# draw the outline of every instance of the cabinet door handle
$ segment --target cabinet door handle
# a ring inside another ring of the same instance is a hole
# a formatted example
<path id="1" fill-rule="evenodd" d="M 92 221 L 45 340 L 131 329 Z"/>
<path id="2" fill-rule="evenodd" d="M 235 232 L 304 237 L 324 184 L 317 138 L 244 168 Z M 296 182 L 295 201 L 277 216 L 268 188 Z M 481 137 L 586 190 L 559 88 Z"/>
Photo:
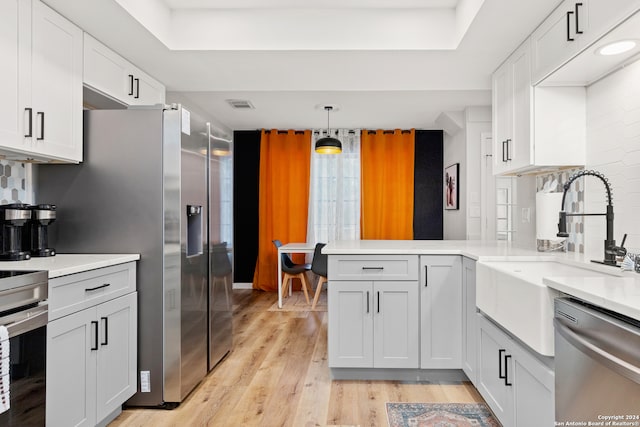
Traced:
<path id="1" fill-rule="evenodd" d="M 428 287 L 428 267 L 429 266 L 425 265 L 425 287 Z"/>
<path id="2" fill-rule="evenodd" d="M 380 313 L 380 293 L 378 290 L 377 295 L 377 313 Z"/>
<path id="3" fill-rule="evenodd" d="M 570 24 L 571 26 L 571 15 L 575 13 L 572 11 L 568 11 L 566 17 L 567 37 L 567 41 L 574 41 L 574 38 L 571 37 Z"/>
<path id="4" fill-rule="evenodd" d="M 512 159 L 510 155 L 510 151 L 509 147 L 512 140 L 510 139 L 508 139 L 504 142 L 506 142 L 506 155 L 507 161 L 511 161 Z"/>
<path id="5" fill-rule="evenodd" d="M 44 140 L 45 132 L 44 133 L 45 116 L 44 112 L 37 112 L 37 114 L 36 115 L 40 117 L 40 137 L 35 138 L 38 140 Z"/>
<path id="6" fill-rule="evenodd" d="M 382 270 L 385 268 L 383 267 L 368 267 L 364 266 L 363 265 L 362 270 Z"/>
<path id="7" fill-rule="evenodd" d="M 503 368 L 502 363 L 503 359 L 503 355 L 506 351 L 506 349 L 499 349 L 499 368 L 498 375 L 500 379 L 506 379 L 506 374 L 503 374 Z"/>
<path id="8" fill-rule="evenodd" d="M 505 355 L 505 374 L 504 376 L 505 386 L 512 386 L 512 383 L 509 382 L 508 375 L 508 360 L 513 356 L 509 355 Z"/>
<path id="9" fill-rule="evenodd" d="M 583 34 L 583 32 L 580 28 L 579 23 L 579 7 L 583 7 L 583 3 L 579 2 L 575 4 L 575 20 L 576 34 Z"/>
<path id="10" fill-rule="evenodd" d="M 91 321 L 92 326 L 94 326 L 94 334 L 95 332 L 94 339 L 94 346 L 91 347 L 91 351 L 98 350 L 98 321 Z"/>
<path id="11" fill-rule="evenodd" d="M 502 160 L 503 162 L 507 162 L 506 154 L 506 150 L 505 145 L 507 144 L 507 140 L 503 140 L 505 141 L 502 141 Z"/>
<path id="12" fill-rule="evenodd" d="M 366 313 L 369 313 L 370 311 L 370 294 L 368 290 L 366 294 L 367 306 Z"/>
<path id="13" fill-rule="evenodd" d="M 104 320 L 104 341 L 100 343 L 102 344 L 100 345 L 108 345 L 108 318 L 106 317 L 101 317 L 101 320 Z"/>
<path id="14" fill-rule="evenodd" d="M 32 108 L 27 107 L 25 110 L 28 114 L 28 133 L 23 136 L 25 137 L 32 137 L 33 135 L 33 112 Z"/>
<path id="15" fill-rule="evenodd" d="M 105 288 L 111 285 L 109 284 L 111 283 L 106 283 L 99 286 L 91 288 L 86 288 L 85 291 L 86 292 L 94 291 L 100 289 Z"/>
<path id="16" fill-rule="evenodd" d="M 135 79 L 136 85 L 136 93 L 134 97 L 136 99 L 140 98 L 139 97 L 139 89 L 140 91 L 139 82 L 139 78 L 137 78 Z"/>
<path id="17" fill-rule="evenodd" d="M 134 76 L 131 74 L 128 75 L 129 79 L 129 91 L 128 95 L 130 95 L 130 96 L 134 94 Z"/>

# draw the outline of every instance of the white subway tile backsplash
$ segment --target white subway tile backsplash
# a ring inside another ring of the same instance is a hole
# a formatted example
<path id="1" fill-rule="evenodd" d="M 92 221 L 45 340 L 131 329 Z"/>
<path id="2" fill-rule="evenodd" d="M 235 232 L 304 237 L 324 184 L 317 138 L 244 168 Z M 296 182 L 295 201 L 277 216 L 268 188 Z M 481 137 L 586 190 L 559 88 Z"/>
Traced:
<path id="1" fill-rule="evenodd" d="M 615 239 L 619 244 L 624 233 L 628 234 L 626 245 L 630 251 L 640 252 L 640 229 L 637 225 L 640 208 L 640 60 L 636 62 L 610 75 L 587 88 L 587 136 L 586 169 L 598 170 L 608 178 L 613 192 L 613 203 L 615 215 L 614 224 Z M 604 217 L 592 217 L 584 221 L 585 233 L 585 252 L 601 258 L 606 229 Z M 598 180 L 589 178 L 585 183 L 585 212 L 602 212 L 605 206 L 604 187 Z"/>

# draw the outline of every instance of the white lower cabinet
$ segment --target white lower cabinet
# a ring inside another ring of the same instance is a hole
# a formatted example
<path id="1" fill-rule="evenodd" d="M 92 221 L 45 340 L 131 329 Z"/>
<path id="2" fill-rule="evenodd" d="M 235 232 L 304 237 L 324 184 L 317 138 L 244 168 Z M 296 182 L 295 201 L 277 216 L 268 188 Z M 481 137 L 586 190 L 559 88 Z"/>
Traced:
<path id="1" fill-rule="evenodd" d="M 122 404 L 137 391 L 137 292 L 123 289 L 124 294 L 107 300 L 98 295 L 110 286 L 117 287 L 110 279 L 122 279 L 121 271 L 112 267 L 66 276 L 68 279 L 50 286 L 52 292 L 70 296 L 81 287 L 84 293 L 98 297 L 94 299 L 97 303 L 87 308 L 50 320 L 47 329 L 46 425 L 50 427 L 85 426 L 94 426 L 108 421 L 121 410 Z M 84 302 L 70 297 L 69 304 L 82 306 Z M 135 278 L 135 267 L 128 272 Z M 78 276 L 84 280 L 74 280 L 74 276 Z M 100 274 L 103 269 L 109 274 Z"/>
<path id="2" fill-rule="evenodd" d="M 462 369 L 472 383 L 476 383 L 477 361 L 477 353 L 476 349 L 477 335 L 477 319 L 476 296 L 476 261 L 463 256 L 462 261 Z"/>
<path id="3" fill-rule="evenodd" d="M 330 281 L 328 288 L 328 304 L 329 368 L 418 368 L 419 337 L 418 330 L 419 317 L 418 312 L 418 281 Z"/>
<path id="4" fill-rule="evenodd" d="M 482 314 L 478 314 L 478 359 L 476 387 L 504 427 L 528 427 L 554 426 L 554 373 L 552 368 L 531 354 L 531 350 L 526 348 L 494 324 Z"/>
<path id="5" fill-rule="evenodd" d="M 460 369 L 461 365 L 462 335 L 462 317 L 461 256 L 455 255 L 422 255 L 420 259 L 420 329 L 421 357 L 420 368 L 425 369 Z"/>

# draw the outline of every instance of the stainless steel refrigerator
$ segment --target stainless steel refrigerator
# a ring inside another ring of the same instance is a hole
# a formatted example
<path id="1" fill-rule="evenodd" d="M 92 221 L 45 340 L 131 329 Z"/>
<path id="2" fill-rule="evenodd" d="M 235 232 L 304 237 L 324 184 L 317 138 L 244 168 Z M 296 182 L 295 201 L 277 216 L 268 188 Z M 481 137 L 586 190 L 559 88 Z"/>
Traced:
<path id="1" fill-rule="evenodd" d="M 138 391 L 126 404 L 133 406 L 153 406 L 174 407 L 181 402 L 220 360 L 232 349 L 231 305 L 232 203 L 231 155 L 232 143 L 212 135 L 210 123 L 179 105 L 117 110 L 84 111 L 84 162 L 77 165 L 40 165 L 34 170 L 37 203 L 51 203 L 57 205 L 57 220 L 50 228 L 50 241 L 58 253 L 141 253 L 137 271 L 138 301 Z"/>

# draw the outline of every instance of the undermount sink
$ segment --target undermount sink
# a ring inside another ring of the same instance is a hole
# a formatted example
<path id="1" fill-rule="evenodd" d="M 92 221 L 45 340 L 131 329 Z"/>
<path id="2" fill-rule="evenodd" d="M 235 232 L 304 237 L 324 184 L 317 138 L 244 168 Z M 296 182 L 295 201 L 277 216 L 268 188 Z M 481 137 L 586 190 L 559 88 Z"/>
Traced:
<path id="1" fill-rule="evenodd" d="M 609 276 L 605 273 L 589 269 L 576 267 L 552 261 L 479 261 L 477 265 L 476 304 L 479 309 L 538 353 L 547 356 L 554 356 L 554 331 L 553 324 L 554 298 L 561 294 L 557 291 L 547 287 L 543 282 L 543 277 L 596 277 Z"/>

